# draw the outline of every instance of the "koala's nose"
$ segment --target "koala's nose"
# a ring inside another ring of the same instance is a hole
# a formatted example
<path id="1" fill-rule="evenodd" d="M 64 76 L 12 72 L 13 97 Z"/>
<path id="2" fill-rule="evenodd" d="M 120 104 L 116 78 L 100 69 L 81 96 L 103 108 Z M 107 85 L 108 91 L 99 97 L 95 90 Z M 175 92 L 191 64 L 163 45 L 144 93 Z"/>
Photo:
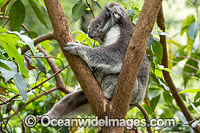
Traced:
<path id="1" fill-rule="evenodd" d="M 94 35 L 92 35 L 91 30 L 89 30 L 88 35 L 90 38 L 94 38 Z"/>

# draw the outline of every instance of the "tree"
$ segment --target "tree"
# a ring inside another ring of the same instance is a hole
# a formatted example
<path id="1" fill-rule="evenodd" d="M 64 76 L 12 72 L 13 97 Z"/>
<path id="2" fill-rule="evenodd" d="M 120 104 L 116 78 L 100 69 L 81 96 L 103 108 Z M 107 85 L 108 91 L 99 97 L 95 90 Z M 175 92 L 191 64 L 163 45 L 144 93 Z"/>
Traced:
<path id="1" fill-rule="evenodd" d="M 111 118 L 125 118 L 128 110 L 132 92 L 133 91 L 130 86 L 134 86 L 134 82 L 137 76 L 140 66 L 134 64 L 141 64 L 143 58 L 145 53 L 150 34 L 156 20 L 161 30 L 165 32 L 164 19 L 161 6 L 162 2 L 161 0 L 146 0 L 144 4 L 132 38 L 129 46 L 118 82 L 113 98 L 110 102 L 105 98 L 98 84 L 94 78 L 86 63 L 76 56 L 67 54 L 63 51 L 65 56 L 84 92 L 95 113 L 99 118 L 103 118 L 107 115 Z M 59 1 L 55 0 L 44 0 L 53 28 L 53 33 L 37 37 L 33 41 L 26 36 L 22 35 L 18 32 L 11 32 L 1 28 L 1 44 L 7 53 L 11 61 L 16 61 L 22 74 L 27 77 L 29 76 L 22 61 L 25 57 L 29 71 L 36 68 L 31 65 L 29 58 L 32 56 L 26 54 L 26 52 L 30 48 L 33 55 L 36 59 L 40 57 L 36 53 L 32 42 L 43 53 L 52 70 L 55 74 L 50 77 L 40 84 L 28 90 L 30 91 L 38 87 L 51 78 L 55 76 L 57 86 L 44 92 L 25 103 L 16 111 L 11 115 L 2 119 L 8 121 L 11 117 L 15 115 L 25 107 L 42 96 L 56 90 L 59 90 L 66 93 L 72 92 L 72 90 L 66 88 L 60 72 L 69 66 L 64 66 L 60 71 L 57 66 L 48 54 L 41 46 L 36 44 L 44 41 L 53 39 L 57 40 L 61 49 L 62 50 L 66 43 L 73 40 L 69 25 L 61 5 Z M 169 87 L 174 99 L 176 100 L 177 104 L 183 113 L 190 125 L 195 121 L 182 99 L 172 81 L 168 71 L 167 57 L 166 41 L 165 36 L 161 35 L 160 37 L 160 41 L 163 47 L 163 53 L 162 64 L 166 69 L 162 69 L 165 80 Z M 11 30 L 18 30 L 22 26 L 28 31 L 23 24 L 23 17 L 24 10 L 23 3 L 19 0 L 18 0 L 12 5 L 8 18 L 7 16 L 3 17 L 9 19 Z M 1 61 L 2 66 L 1 73 L 2 77 L 4 77 L 5 81 L 9 81 L 13 77 L 15 84 L 23 97 L 23 100 L 26 100 L 27 96 L 26 90 L 23 88 L 30 88 L 26 82 L 18 83 L 19 79 L 23 81 L 23 77 L 18 74 L 17 70 L 11 77 L 7 76 L 4 70 L 10 71 L 14 71 L 10 64 L 2 60 Z M 9 34 L 5 34 L 5 31 L 19 38 L 11 40 L 15 43 L 8 43 L 11 48 L 17 43 L 19 46 L 23 46 L 16 42 L 20 39 L 30 47 L 24 46 L 22 48 L 22 54 L 25 54 L 24 58 L 19 54 L 15 54 L 11 55 L 10 53 L 18 51 L 15 49 L 10 49 L 6 44 L 10 38 Z M 32 0 L 29 0 L 30 3 L 41 22 L 46 26 L 45 20 L 41 17 L 42 13 L 35 10 L 39 10 L 37 5 L 38 3 Z M 3 98 L 1 105 L 9 103 L 7 107 L 9 113 L 12 108 L 10 105 L 12 105 L 11 101 L 20 95 L 18 94 L 5 102 Z M 116 127 L 110 128 L 103 128 L 103 132 L 114 132 L 118 131 L 123 132 L 123 128 Z M 197 123 L 193 128 L 195 132 L 199 132 L 199 126 Z M 44 67 L 39 67 L 42 63 L 37 59 L 39 69 L 44 70 Z M 17 17 L 20 18 L 18 22 L 11 20 Z M 16 16 L 15 11 L 20 12 L 19 16 Z M 5 1 L 5 2 L 2 8 L 10 1 Z M 22 8 L 18 9 L 17 10 L 15 5 Z M 28 32 L 29 36 L 34 36 L 29 32 Z M 125 92 L 123 88 L 127 88 Z M 2 84 L 3 88 L 6 86 Z M 150 129 L 147 130 L 151 133 Z"/>

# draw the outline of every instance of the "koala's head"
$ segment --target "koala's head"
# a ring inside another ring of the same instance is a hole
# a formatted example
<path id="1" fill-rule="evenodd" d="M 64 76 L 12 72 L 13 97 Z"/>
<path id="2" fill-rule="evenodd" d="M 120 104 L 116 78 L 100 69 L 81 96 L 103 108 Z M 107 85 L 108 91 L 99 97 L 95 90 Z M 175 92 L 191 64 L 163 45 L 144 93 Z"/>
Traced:
<path id="1" fill-rule="evenodd" d="M 111 28 L 117 24 L 121 22 L 121 20 L 125 18 L 127 15 L 125 10 L 122 5 L 118 4 L 119 3 L 110 2 L 99 14 L 90 24 L 88 28 L 89 30 L 88 35 L 95 40 L 102 42 L 106 34 L 109 30 Z"/>

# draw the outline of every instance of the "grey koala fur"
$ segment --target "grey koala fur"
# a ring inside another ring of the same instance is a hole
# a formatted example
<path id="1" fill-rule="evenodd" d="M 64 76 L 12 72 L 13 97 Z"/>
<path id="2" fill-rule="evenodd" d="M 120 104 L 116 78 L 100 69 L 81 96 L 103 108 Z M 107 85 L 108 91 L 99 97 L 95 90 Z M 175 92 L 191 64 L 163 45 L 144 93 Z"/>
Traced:
<path id="1" fill-rule="evenodd" d="M 91 23 L 89 26 L 89 31 L 88 35 L 92 38 L 100 42 L 100 47 L 90 48 L 92 47 L 85 46 L 79 43 L 70 42 L 66 45 L 64 49 L 66 52 L 80 56 L 88 65 L 91 69 L 95 77 L 102 89 L 107 99 L 111 100 L 113 96 L 114 90 L 116 86 L 117 81 L 124 59 L 128 45 L 133 33 L 134 28 L 130 20 L 127 15 L 125 10 L 122 5 L 112 2 L 110 2 Z M 52 118 L 58 118 L 66 116 L 71 117 L 77 114 L 90 114 L 92 113 L 91 109 L 87 99 L 82 90 L 78 91 L 67 95 L 56 104 L 54 106 L 47 114 Z M 149 75 L 149 61 L 146 55 L 145 56 L 143 62 L 139 71 L 137 79 L 135 83 L 132 99 L 130 104 L 134 104 L 140 102 L 144 98 L 148 81 Z"/>

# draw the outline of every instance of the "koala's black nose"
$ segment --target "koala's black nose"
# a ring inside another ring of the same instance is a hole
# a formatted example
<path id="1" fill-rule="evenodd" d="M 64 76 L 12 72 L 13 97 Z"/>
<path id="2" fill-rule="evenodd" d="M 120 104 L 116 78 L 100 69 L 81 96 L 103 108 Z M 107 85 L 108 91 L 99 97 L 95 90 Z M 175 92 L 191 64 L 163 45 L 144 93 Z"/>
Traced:
<path id="1" fill-rule="evenodd" d="M 90 38 L 94 38 L 94 37 L 91 32 L 91 30 L 88 31 L 88 35 Z"/>

